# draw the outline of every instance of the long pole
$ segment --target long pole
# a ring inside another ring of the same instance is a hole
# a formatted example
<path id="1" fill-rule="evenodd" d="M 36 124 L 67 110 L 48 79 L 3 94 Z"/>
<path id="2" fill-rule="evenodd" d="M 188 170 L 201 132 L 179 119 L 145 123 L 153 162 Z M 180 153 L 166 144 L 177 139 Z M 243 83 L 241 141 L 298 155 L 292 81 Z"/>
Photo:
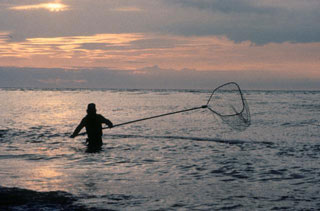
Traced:
<path id="1" fill-rule="evenodd" d="M 142 121 L 156 118 L 166 116 L 175 114 L 179 113 L 186 112 L 199 109 L 206 108 L 207 108 L 207 105 L 203 105 L 203 106 L 191 108 L 190 109 L 186 109 L 178 111 L 172 112 L 167 113 L 153 116 L 139 119 L 126 122 L 118 124 L 113 125 L 113 127 L 117 127 L 129 124 L 138 122 Z M 106 128 L 102 128 L 105 129 L 110 127 L 104 127 Z"/>

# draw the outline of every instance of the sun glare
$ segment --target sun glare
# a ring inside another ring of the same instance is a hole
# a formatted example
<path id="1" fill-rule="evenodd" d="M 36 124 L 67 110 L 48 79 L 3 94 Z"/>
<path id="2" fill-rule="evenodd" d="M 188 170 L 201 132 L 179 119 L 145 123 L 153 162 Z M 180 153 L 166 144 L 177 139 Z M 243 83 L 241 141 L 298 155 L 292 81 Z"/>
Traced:
<path id="1" fill-rule="evenodd" d="M 29 10 L 42 9 L 46 9 L 52 12 L 59 12 L 64 11 L 69 9 L 70 8 L 66 5 L 61 3 L 42 3 L 44 4 L 30 5 L 23 5 L 21 6 L 11 7 L 12 10 Z"/>
<path id="2" fill-rule="evenodd" d="M 49 10 L 53 12 L 57 12 L 61 11 L 66 10 L 66 5 L 64 5 L 60 3 L 47 3 L 49 4 L 45 4 L 45 7 Z"/>

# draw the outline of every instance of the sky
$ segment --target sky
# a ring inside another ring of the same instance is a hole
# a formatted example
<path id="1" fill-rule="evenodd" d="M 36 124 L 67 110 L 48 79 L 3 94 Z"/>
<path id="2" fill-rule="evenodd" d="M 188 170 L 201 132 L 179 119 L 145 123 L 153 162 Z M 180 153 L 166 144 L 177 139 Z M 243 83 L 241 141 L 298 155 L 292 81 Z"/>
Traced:
<path id="1" fill-rule="evenodd" d="M 0 87 L 105 88 L 139 88 L 164 89 L 168 88 L 181 89 L 207 89 L 229 81 L 235 81 L 246 89 L 311 89 L 320 90 L 320 0 L 164 0 L 0 0 Z"/>

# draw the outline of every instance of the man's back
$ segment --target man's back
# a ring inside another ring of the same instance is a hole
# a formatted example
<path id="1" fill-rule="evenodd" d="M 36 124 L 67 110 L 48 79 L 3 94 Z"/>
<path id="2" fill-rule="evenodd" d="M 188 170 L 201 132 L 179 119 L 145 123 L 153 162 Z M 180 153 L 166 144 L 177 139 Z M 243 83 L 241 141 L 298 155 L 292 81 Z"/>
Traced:
<path id="1" fill-rule="evenodd" d="M 102 123 L 104 122 L 103 119 L 105 119 L 102 115 L 98 114 L 93 114 L 95 115 L 88 115 L 83 119 L 84 123 L 84 125 L 86 129 L 88 136 L 89 140 L 90 139 L 98 137 L 101 137 L 102 135 Z"/>
<path id="2" fill-rule="evenodd" d="M 102 145 L 102 134 L 103 136 L 102 129 L 102 123 L 103 123 L 107 124 L 109 128 L 112 128 L 113 126 L 112 122 L 101 115 L 100 114 L 96 114 L 95 104 L 92 103 L 88 105 L 87 114 L 82 120 L 73 133 L 70 137 L 73 138 L 79 134 L 80 130 L 85 126 L 88 137 L 87 141 L 88 145 L 88 147 L 94 147 L 94 148 L 103 146 Z"/>

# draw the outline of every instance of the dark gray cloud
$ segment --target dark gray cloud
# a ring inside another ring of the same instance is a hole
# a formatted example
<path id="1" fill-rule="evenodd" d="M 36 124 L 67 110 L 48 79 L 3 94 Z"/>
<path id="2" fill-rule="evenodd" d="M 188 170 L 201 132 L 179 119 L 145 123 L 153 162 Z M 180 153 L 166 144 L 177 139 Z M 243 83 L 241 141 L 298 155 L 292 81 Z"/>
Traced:
<path id="1" fill-rule="evenodd" d="M 32 68 L 16 68 L 0 67 L 0 87 L 37 88 L 115 88 L 144 89 L 212 89 L 223 83 L 231 81 L 236 81 L 245 89 L 294 89 L 298 90 L 315 89 L 320 89 L 320 81 L 316 79 L 304 78 L 294 78 L 274 72 L 252 71 L 214 71 L 216 72 L 204 71 L 200 72 L 192 69 L 185 69 L 180 71 L 169 69 L 162 69 L 157 66 L 143 68 L 136 71 L 125 71 L 102 69 L 85 69 L 75 70 Z"/>
<path id="2" fill-rule="evenodd" d="M 320 1 L 311 0 L 307 1 L 286 0 L 282 1 L 238 0 L 168 0 L 168 2 L 177 4 L 185 8 L 192 8 L 216 14 L 218 21 L 215 21 L 213 16 L 212 21 L 204 19 L 203 24 L 194 24 L 186 22 L 180 26 L 176 26 L 176 32 L 191 35 L 209 35 L 214 34 L 225 35 L 231 39 L 237 41 L 242 41 L 249 40 L 255 43 L 262 44 L 273 42 L 316 42 L 320 41 L 320 26 L 318 23 L 320 20 Z"/>
<path id="3" fill-rule="evenodd" d="M 216 12 L 220 12 L 230 14 L 235 13 L 266 14 L 275 13 L 280 9 L 268 7 L 256 7 L 250 3 L 253 1 L 241 0 L 168 0 L 171 2 L 175 2 L 180 5 L 185 6 L 192 7 L 200 9 L 213 11 Z"/>

